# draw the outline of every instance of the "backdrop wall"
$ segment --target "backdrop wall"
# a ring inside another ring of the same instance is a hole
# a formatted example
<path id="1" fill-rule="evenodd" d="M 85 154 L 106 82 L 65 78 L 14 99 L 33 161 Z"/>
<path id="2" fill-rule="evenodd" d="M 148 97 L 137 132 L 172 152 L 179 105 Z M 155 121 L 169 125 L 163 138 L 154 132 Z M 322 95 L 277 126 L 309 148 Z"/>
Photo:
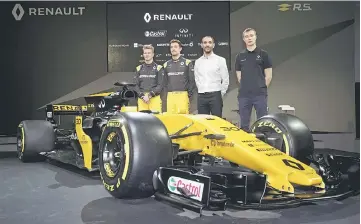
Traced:
<path id="1" fill-rule="evenodd" d="M 308 9 L 307 5 L 293 9 L 294 5 L 289 6 L 289 11 L 278 11 L 280 2 L 232 2 L 230 20 L 231 40 L 231 58 L 230 87 L 224 103 L 224 113 L 227 118 L 237 120 L 238 115 L 230 111 L 237 108 L 237 86 L 233 64 L 235 56 L 243 47 L 241 31 L 248 27 L 254 27 L 258 33 L 258 45 L 269 52 L 274 62 L 274 77 L 269 92 L 270 112 L 275 112 L 279 104 L 290 104 L 296 108 L 296 115 L 302 118 L 313 130 L 347 132 L 355 132 L 355 93 L 353 88 L 359 67 L 359 61 L 355 56 L 359 56 L 359 46 L 355 48 L 355 43 L 359 43 L 359 16 L 355 17 L 355 11 L 359 10 L 355 2 L 310 2 L 311 11 L 300 11 L 296 9 Z M 1 100 L 3 107 L 0 114 L 6 118 L 0 127 L 0 134 L 9 134 L 14 133 L 19 120 L 34 118 L 44 118 L 45 114 L 37 109 L 49 103 L 61 103 L 68 102 L 88 94 L 110 89 L 115 81 L 123 80 L 130 81 L 133 76 L 132 72 L 117 72 L 107 73 L 107 43 L 106 4 L 90 2 L 72 3 L 52 3 L 41 2 L 37 3 L 22 3 L 21 5 L 25 12 L 21 20 L 16 22 L 12 14 L 14 3 L 1 3 L 0 12 L 0 24 L 4 34 L 0 36 L 1 50 Z M 62 16 L 43 15 L 47 8 L 65 7 L 71 7 L 70 15 Z M 37 15 L 29 15 L 29 8 L 36 8 Z"/>
<path id="2" fill-rule="evenodd" d="M 68 2 L 25 2 L 20 4 L 25 13 L 19 22 L 15 20 L 12 14 L 15 3 L 1 3 L 0 9 L 2 34 L 0 38 L 1 47 L 0 54 L 2 65 L 0 69 L 1 73 L 1 83 L 3 93 L 1 97 L 2 102 L 6 102 L 1 110 L 2 117 L 6 116 L 0 126 L 0 134 L 13 134 L 20 120 L 33 118 L 44 119 L 46 113 L 36 110 L 45 104 L 105 75 L 107 71 L 106 3 L 92 3 L 82 2 L 78 3 Z M 57 16 L 45 15 L 51 11 L 59 13 Z M 59 11 L 58 6 L 60 9 L 67 8 L 65 12 Z M 60 16 L 61 13 L 70 15 Z M 19 8 L 16 13 L 21 13 Z"/>

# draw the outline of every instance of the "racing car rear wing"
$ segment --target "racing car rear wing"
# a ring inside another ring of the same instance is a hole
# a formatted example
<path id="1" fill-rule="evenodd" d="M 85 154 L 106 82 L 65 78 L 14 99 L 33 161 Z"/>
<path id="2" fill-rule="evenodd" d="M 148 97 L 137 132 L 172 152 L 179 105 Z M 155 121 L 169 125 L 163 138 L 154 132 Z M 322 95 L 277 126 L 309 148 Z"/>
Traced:
<path id="1" fill-rule="evenodd" d="M 60 115 L 90 115 L 94 110 L 94 106 L 93 104 L 83 105 L 59 105 L 56 104 L 52 105 L 47 105 L 46 108 L 46 117 L 48 118 L 52 118 L 53 116 Z"/>

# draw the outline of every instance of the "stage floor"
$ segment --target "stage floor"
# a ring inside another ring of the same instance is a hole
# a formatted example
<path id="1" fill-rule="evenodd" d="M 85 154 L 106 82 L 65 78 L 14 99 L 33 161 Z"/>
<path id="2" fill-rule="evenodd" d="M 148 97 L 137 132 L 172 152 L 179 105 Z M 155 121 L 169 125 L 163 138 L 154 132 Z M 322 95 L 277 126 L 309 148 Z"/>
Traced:
<path id="1" fill-rule="evenodd" d="M 360 196 L 349 198 L 343 201 L 336 201 L 320 202 L 316 205 L 281 210 L 263 211 L 248 210 L 242 211 L 205 212 L 202 217 L 195 213 L 170 206 L 151 198 L 139 200 L 121 200 L 112 198 L 104 189 L 100 181 L 99 173 L 92 174 L 74 167 L 57 162 L 27 163 L 21 163 L 16 157 L 16 145 L 8 143 L 15 143 L 15 139 L 7 141 L 3 139 L 0 143 L 0 197 L 0 224 L 24 223 L 29 224 L 41 224 L 45 223 L 60 224 L 68 223 L 75 224 L 141 224 L 146 223 L 169 224 L 188 223 L 199 224 L 203 223 L 212 224 L 235 224 L 239 223 L 246 224 L 250 223 L 265 224 L 271 223 L 284 224 L 294 223 L 311 224 L 337 224 L 345 222 L 349 224 L 360 223 Z"/>

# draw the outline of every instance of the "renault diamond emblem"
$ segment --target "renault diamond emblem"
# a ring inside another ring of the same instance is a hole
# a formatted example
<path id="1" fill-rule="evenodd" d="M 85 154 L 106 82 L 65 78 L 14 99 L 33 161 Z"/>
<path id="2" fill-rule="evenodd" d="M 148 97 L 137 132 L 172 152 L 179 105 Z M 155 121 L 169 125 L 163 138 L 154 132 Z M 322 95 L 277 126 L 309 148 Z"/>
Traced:
<path id="1" fill-rule="evenodd" d="M 145 22 L 149 23 L 151 19 L 151 15 L 148 13 L 147 12 L 144 16 L 144 18 Z"/>
<path id="2" fill-rule="evenodd" d="M 16 4 L 13 9 L 12 12 L 13 15 L 16 21 L 20 21 L 22 18 L 24 14 L 24 10 L 21 5 L 22 4 Z"/>
<path id="3" fill-rule="evenodd" d="M 290 7 L 293 5 L 287 4 L 282 4 L 278 5 L 279 9 L 277 10 L 284 12 L 290 10 Z"/>

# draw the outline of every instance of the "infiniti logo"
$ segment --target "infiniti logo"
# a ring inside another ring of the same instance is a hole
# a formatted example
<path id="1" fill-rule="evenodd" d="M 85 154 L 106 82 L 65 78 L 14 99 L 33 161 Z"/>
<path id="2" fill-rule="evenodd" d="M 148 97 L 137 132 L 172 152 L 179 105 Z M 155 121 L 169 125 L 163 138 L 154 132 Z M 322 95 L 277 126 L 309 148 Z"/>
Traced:
<path id="1" fill-rule="evenodd" d="M 176 33 L 175 36 L 177 38 L 191 38 L 195 35 L 193 33 L 189 32 L 189 29 L 187 28 L 181 28 L 177 31 L 180 33 Z"/>
<path id="2" fill-rule="evenodd" d="M 183 34 L 184 33 L 188 33 L 188 29 L 186 28 L 183 28 L 179 29 L 179 32 Z"/>

